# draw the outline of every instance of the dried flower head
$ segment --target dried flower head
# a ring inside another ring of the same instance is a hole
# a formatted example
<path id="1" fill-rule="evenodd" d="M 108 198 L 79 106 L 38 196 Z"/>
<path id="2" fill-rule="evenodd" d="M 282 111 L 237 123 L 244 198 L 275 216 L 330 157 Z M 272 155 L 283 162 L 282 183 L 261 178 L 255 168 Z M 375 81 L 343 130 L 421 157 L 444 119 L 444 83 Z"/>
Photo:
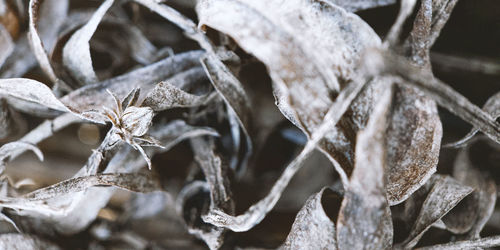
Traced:
<path id="1" fill-rule="evenodd" d="M 138 106 L 138 100 L 140 93 L 140 89 L 136 88 L 129 93 L 121 102 L 118 97 L 108 90 L 107 91 L 113 98 L 115 102 L 115 108 L 111 109 L 104 106 L 101 112 L 113 125 L 112 130 L 116 136 L 116 139 L 124 141 L 140 152 L 146 161 L 150 170 L 151 168 L 151 162 L 148 156 L 145 152 L 142 146 L 150 146 L 163 147 L 158 140 L 146 134 L 151 125 L 154 114 L 153 110 L 149 107 L 142 107 Z"/>

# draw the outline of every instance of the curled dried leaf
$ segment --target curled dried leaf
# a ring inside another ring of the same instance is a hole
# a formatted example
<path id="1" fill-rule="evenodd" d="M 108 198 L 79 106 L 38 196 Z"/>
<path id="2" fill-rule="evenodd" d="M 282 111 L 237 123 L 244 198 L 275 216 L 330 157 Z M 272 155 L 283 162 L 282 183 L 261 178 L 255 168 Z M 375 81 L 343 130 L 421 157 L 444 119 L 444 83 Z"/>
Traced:
<path id="1" fill-rule="evenodd" d="M 173 108 L 184 107 L 194 107 L 206 104 L 214 96 L 210 93 L 198 96 L 188 93 L 177 87 L 167 81 L 168 82 L 160 82 L 148 95 L 145 99 L 142 105 L 144 106 L 151 107 L 155 111 L 160 111 Z"/>
<path id="2" fill-rule="evenodd" d="M 28 34 L 29 42 L 35 56 L 41 67 L 53 83 L 60 82 L 55 73 L 47 53 L 46 49 L 50 50 L 55 43 L 57 36 L 58 29 L 62 24 L 67 15 L 69 4 L 67 0 L 60 1 L 58 0 L 42 1 L 38 0 L 30 0 L 28 12 L 29 14 L 29 32 Z"/>
<path id="3" fill-rule="evenodd" d="M 500 118 L 500 92 L 498 92 L 487 100 L 482 109 L 487 113 L 494 119 L 496 119 Z M 456 142 L 444 145 L 444 147 L 460 147 L 465 146 L 468 142 L 472 141 L 471 140 L 478 131 L 479 133 L 479 129 L 475 128 L 473 128 L 468 134 L 458 141 Z"/>
<path id="4" fill-rule="evenodd" d="M 353 12 L 365 10 L 373 8 L 381 7 L 394 4 L 396 3 L 396 0 L 323 0 L 326 2 L 330 2 L 334 4 L 343 8 L 348 11 Z"/>
<path id="5" fill-rule="evenodd" d="M 500 236 L 490 236 L 492 237 L 487 237 L 474 240 L 459 241 L 443 244 L 426 247 L 418 248 L 420 250 L 444 250 L 465 249 L 475 249 L 480 248 L 478 249 L 487 248 L 491 248 L 495 247 L 500 246 Z"/>
<path id="6" fill-rule="evenodd" d="M 63 52 L 63 62 L 73 77 L 82 83 L 82 85 L 96 83 L 98 80 L 93 68 L 91 59 L 89 42 L 97 27 L 106 13 L 115 0 L 106 0 L 96 11 L 87 23 L 72 35 L 64 47 Z"/>
<path id="7" fill-rule="evenodd" d="M 14 234 L 11 233 L 7 234 L 0 234 L 0 249 L 16 249 L 33 250 L 42 249 L 53 250 L 57 250 L 62 249 L 57 246 L 34 235 L 24 234 Z"/>
<path id="8" fill-rule="evenodd" d="M 355 167 L 349 181 L 339 213 L 337 224 L 337 239 L 339 249 L 387 249 L 391 247 L 393 234 L 391 213 L 389 207 L 386 196 L 385 185 L 386 158 L 385 133 L 387 125 L 387 118 L 392 98 L 392 94 L 391 87 L 387 87 L 370 117 L 366 128 L 359 132 L 357 137 Z"/>
<path id="9" fill-rule="evenodd" d="M 453 171 L 453 175 L 458 181 L 475 189 L 473 193 L 467 197 L 455 208 L 442 219 L 447 229 L 457 234 L 463 234 L 467 233 L 466 238 L 471 239 L 476 239 L 480 238 L 480 233 L 488 220 L 489 220 L 494 210 L 497 198 L 497 188 L 494 180 L 488 172 L 481 171 L 481 167 L 474 165 L 470 159 L 470 148 L 477 145 L 473 144 L 461 150 L 456 158 Z M 484 141 L 478 141 L 476 144 L 484 143 Z"/>
<path id="10" fill-rule="evenodd" d="M 191 51 L 182 53 L 164 59 L 148 66 L 134 70 L 125 74 L 94 84 L 88 85 L 76 90 L 61 98 L 61 101 L 79 112 L 83 112 L 94 109 L 97 110 L 104 106 L 111 107 L 113 104 L 112 99 L 108 98 L 109 94 L 104 90 L 108 89 L 112 90 L 115 95 L 120 96 L 126 96 L 132 88 L 141 88 L 143 93 L 148 93 L 151 88 L 157 83 L 184 71 L 199 65 L 199 59 L 203 52 L 200 51 Z"/>
<path id="11" fill-rule="evenodd" d="M 0 68 L 4 63 L 5 61 L 8 57 L 14 50 L 15 46 L 13 42 L 10 34 L 3 25 L 0 24 Z"/>
<path id="12" fill-rule="evenodd" d="M 435 183 L 424 201 L 417 218 L 408 237 L 400 246 L 407 248 L 411 248 L 415 246 L 423 235 L 431 226 L 445 215 L 463 199 L 473 191 L 472 187 L 464 186 L 452 178 L 447 176 L 441 176 Z"/>
<path id="13" fill-rule="evenodd" d="M 379 57 L 378 61 L 383 63 L 379 64 L 376 70 L 383 74 L 390 74 L 395 76 L 394 80 L 412 86 L 416 87 L 430 97 L 440 105 L 444 107 L 453 113 L 476 127 L 494 141 L 500 144 L 500 125 L 488 114 L 472 103 L 465 97 L 457 92 L 447 85 L 433 76 L 431 72 L 422 69 L 410 64 L 407 60 L 391 53 L 373 50 L 369 54 L 370 57 Z"/>
<path id="14" fill-rule="evenodd" d="M 279 249 L 296 249 L 305 247 L 309 249 L 337 249 L 335 226 L 335 222 L 327 215 L 330 214 L 336 215 L 340 207 L 342 197 L 330 189 L 324 187 L 321 191 L 313 195 L 306 201 L 304 205 L 298 213 L 293 224 L 289 234 L 285 242 Z M 324 206 L 323 203 L 329 203 L 328 207 Z M 332 211 L 328 211 L 327 208 L 333 208 Z"/>
<path id="15" fill-rule="evenodd" d="M 241 83 L 217 57 L 217 55 L 207 54 L 201 59 L 202 65 L 212 84 L 225 102 L 227 107 L 230 118 L 234 117 L 243 131 L 246 141 L 247 150 L 245 155 L 237 172 L 238 176 L 245 172 L 248 159 L 252 153 L 253 147 L 249 129 L 250 129 L 251 115 L 252 113 L 249 99 Z M 239 141 L 239 133 L 236 134 L 233 139 Z M 236 147 L 239 143 L 235 143 Z"/>

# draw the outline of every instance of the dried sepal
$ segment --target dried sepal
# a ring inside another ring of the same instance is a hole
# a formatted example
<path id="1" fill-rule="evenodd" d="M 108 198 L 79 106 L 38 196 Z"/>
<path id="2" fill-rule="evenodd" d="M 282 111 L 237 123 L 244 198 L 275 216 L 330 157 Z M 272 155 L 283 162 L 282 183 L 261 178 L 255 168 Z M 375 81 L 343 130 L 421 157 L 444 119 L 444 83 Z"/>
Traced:
<path id="1" fill-rule="evenodd" d="M 149 157 L 141 146 L 151 146 L 162 147 L 157 140 L 152 139 L 149 135 L 145 134 L 150 128 L 154 114 L 153 109 L 149 107 L 133 106 L 128 106 L 129 104 L 136 105 L 137 99 L 128 96 L 133 96 L 140 91 L 133 89 L 122 101 L 114 94 L 111 91 L 107 90 L 115 102 L 115 106 L 113 110 L 103 106 L 103 111 L 96 111 L 101 112 L 103 117 L 107 117 L 113 126 L 110 131 L 111 137 L 110 135 L 111 140 L 120 140 L 124 141 L 140 152 L 147 164 L 149 169 L 151 169 L 151 161 Z M 126 106 L 121 105 L 125 99 L 130 99 Z"/>

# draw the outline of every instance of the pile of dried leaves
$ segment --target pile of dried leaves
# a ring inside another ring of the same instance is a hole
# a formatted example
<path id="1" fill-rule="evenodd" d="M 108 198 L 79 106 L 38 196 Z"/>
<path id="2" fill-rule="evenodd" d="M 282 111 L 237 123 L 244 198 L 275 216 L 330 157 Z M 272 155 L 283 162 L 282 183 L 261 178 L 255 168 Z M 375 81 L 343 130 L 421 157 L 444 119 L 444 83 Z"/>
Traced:
<path id="1" fill-rule="evenodd" d="M 498 77 L 500 73 L 498 61 L 430 53 L 458 0 L 200 0 L 196 1 L 124 0 L 87 1 L 51 0 L 0 0 L 0 249 L 197 249 L 272 248 L 295 249 L 388 249 L 392 248 L 473 249 L 500 246 L 500 209 L 495 210 L 500 162 L 500 92 L 487 91 L 489 98 L 481 109 L 448 83 L 433 76 L 437 71 Z M 446 137 L 448 124 L 468 122 L 473 131 Z M 25 151 L 32 151 L 44 164 Z M 498 3 L 490 8 L 500 10 Z"/>

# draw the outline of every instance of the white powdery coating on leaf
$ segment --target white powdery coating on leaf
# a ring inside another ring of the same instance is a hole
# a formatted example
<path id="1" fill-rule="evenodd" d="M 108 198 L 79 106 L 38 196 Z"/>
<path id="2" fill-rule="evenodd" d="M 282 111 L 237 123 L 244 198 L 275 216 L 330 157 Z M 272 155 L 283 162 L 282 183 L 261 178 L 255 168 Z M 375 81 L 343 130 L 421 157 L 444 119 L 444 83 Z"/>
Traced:
<path id="1" fill-rule="evenodd" d="M 97 77 L 93 69 L 89 42 L 98 25 L 108 9 L 110 8 L 114 1 L 115 0 L 106 0 L 98 9 L 91 18 L 86 25 L 74 33 L 64 47 L 63 52 L 63 62 L 73 76 L 78 80 L 84 84 L 90 84 L 98 81 Z"/>
<path id="2" fill-rule="evenodd" d="M 279 249 L 336 249 L 336 244 L 335 226 L 334 224 L 327 215 L 321 202 L 323 194 L 326 188 L 323 188 L 319 193 L 315 194 L 308 198 L 304 205 L 298 213 L 293 224 L 289 234 L 284 244 Z"/>

